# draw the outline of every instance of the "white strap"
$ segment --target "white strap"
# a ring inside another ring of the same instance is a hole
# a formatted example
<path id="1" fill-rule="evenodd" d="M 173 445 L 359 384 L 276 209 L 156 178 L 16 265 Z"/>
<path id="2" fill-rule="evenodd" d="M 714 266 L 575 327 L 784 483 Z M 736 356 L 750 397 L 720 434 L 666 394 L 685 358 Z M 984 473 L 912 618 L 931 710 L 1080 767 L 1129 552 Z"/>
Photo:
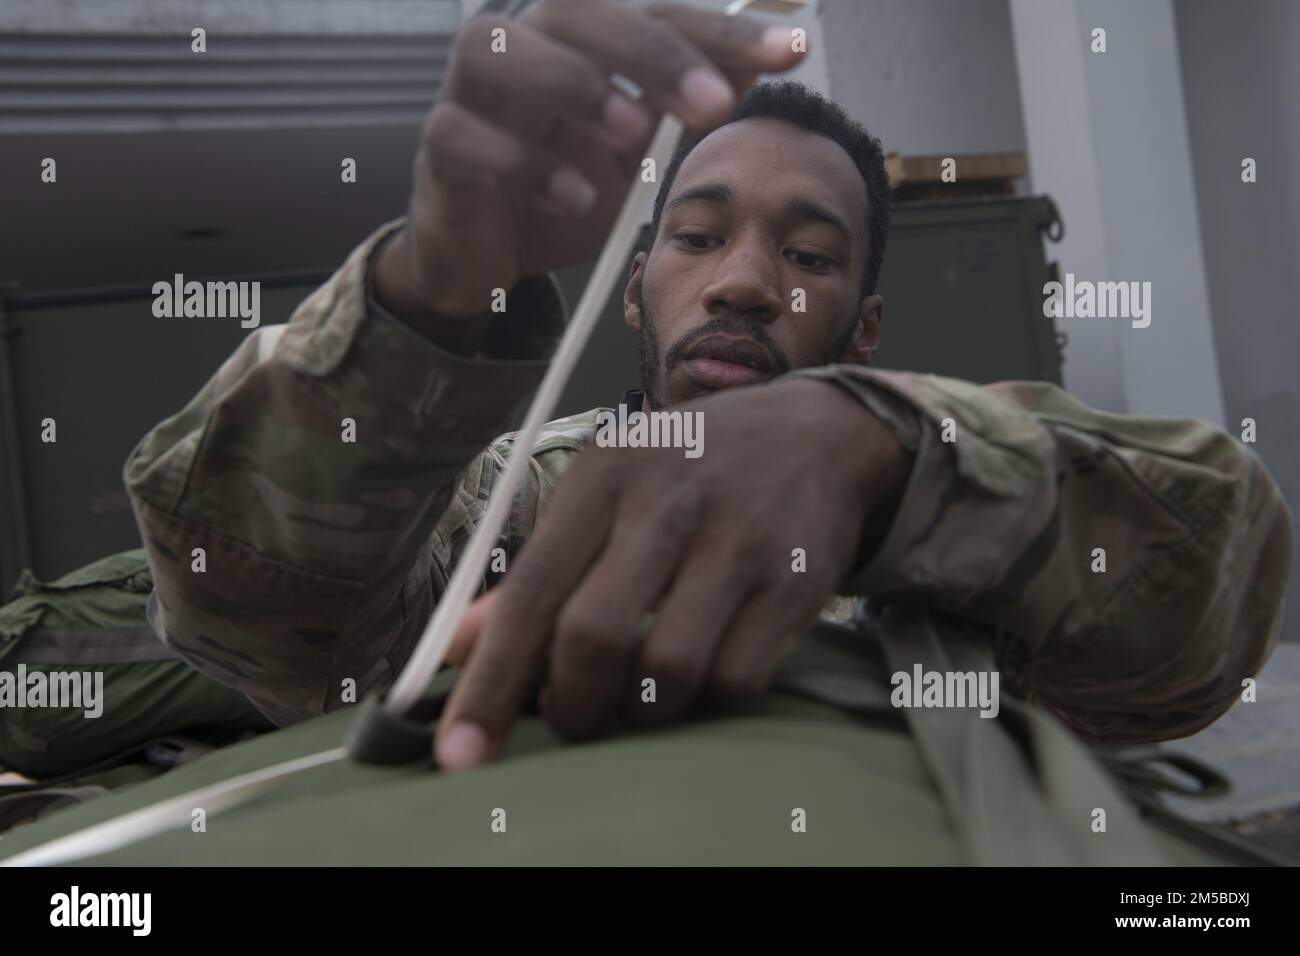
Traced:
<path id="1" fill-rule="evenodd" d="M 257 349 L 257 362 L 262 363 L 271 357 L 276 345 L 287 327 L 287 323 L 278 325 L 265 326 L 257 331 L 258 338 Z"/>
<path id="2" fill-rule="evenodd" d="M 265 790 L 283 778 L 320 766 L 342 760 L 346 752 L 344 748 L 335 748 L 257 770 L 161 801 L 58 838 L 11 857 L 0 864 L 7 867 L 52 866 L 106 853 L 172 828 L 182 827 L 190 823 L 195 809 L 215 814 Z"/>
<path id="3" fill-rule="evenodd" d="M 527 416 L 504 475 L 490 497 L 487 513 L 479 524 L 419 644 L 385 702 L 389 710 L 401 716 L 422 695 L 439 666 L 488 561 L 490 549 L 506 517 L 540 426 L 547 420 L 591 334 L 638 233 L 656 184 L 637 181 L 626 199 L 613 230 Z M 56 839 L 4 861 L 5 866 L 54 865 L 103 854 L 174 827 L 186 826 L 197 806 L 212 814 L 242 802 L 291 775 L 345 758 L 346 748 L 337 748 L 275 765 L 165 800 Z M 651 146 L 657 170 L 666 168 L 682 131 L 681 122 L 666 114 Z M 258 352 L 273 345 L 283 327 L 263 329 Z"/>
<path id="4" fill-rule="evenodd" d="M 385 711 L 402 716 L 420 699 L 442 662 L 459 623 L 484 574 L 493 547 L 506 520 L 517 489 L 524 477 L 531 450 L 541 427 L 549 420 L 624 266 L 658 188 L 657 183 L 637 180 L 626 198 L 603 251 L 525 419 L 525 423 L 513 445 L 504 476 L 494 485 L 484 517 L 480 520 L 418 644 L 385 700 Z M 666 169 L 682 133 L 681 121 L 670 114 L 664 114 L 649 151 L 657 170 Z"/>
<path id="5" fill-rule="evenodd" d="M 590 337 L 650 209 L 658 184 L 637 179 L 627 196 L 553 360 L 530 407 L 503 476 L 491 494 L 486 513 L 480 521 L 413 654 L 384 701 L 386 710 L 402 716 L 423 694 L 438 669 L 486 567 L 492 549 L 523 476 L 537 434 L 550 415 Z M 343 759 L 347 750 L 339 748 L 276 765 L 167 800 L 46 843 L 4 862 L 4 866 L 51 865 L 103 853 L 189 821 L 193 809 L 199 805 L 212 812 L 237 804 L 291 774 Z M 681 137 L 682 123 L 671 114 L 664 114 L 649 150 L 656 170 L 666 170 Z M 272 338 L 266 329 L 259 344 L 259 360 L 264 359 L 263 348 L 273 348 L 282 328 Z M 787 12 L 803 5 L 791 0 L 776 0 L 772 9 Z M 744 8 L 733 4 L 732 15 Z M 750 0 L 759 9 L 764 4 Z"/>

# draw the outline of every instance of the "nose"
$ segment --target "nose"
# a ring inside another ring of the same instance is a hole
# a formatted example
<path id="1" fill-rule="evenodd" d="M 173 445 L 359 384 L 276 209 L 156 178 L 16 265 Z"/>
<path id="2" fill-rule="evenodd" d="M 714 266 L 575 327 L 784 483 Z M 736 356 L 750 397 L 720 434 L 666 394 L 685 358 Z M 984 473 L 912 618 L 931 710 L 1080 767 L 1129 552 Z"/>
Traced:
<path id="1" fill-rule="evenodd" d="M 719 259 L 715 273 L 702 292 L 703 306 L 710 315 L 729 313 L 748 316 L 767 322 L 777 319 L 785 311 L 778 285 L 779 270 L 769 254 L 754 241 L 736 240 L 729 244 Z"/>

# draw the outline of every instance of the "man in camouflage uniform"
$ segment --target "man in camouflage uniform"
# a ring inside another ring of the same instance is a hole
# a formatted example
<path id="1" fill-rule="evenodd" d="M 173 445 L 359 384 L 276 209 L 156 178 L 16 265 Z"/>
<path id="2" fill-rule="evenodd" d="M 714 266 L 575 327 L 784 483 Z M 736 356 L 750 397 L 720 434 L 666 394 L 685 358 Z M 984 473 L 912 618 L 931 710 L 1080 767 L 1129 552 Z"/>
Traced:
<path id="1" fill-rule="evenodd" d="M 676 718 L 700 697 L 760 694 L 799 635 L 822 612 L 843 620 L 846 595 L 926 607 L 937 629 L 956 617 L 996 636 L 1004 677 L 1086 737 L 1124 742 L 1190 735 L 1224 712 L 1270 654 L 1291 554 L 1287 509 L 1257 457 L 1221 431 L 1196 421 L 1123 417 L 1092 410 L 1046 383 L 988 385 L 869 368 L 884 305 L 874 291 L 883 253 L 889 203 L 879 145 L 824 100 L 795 88 L 760 86 L 732 113 L 757 76 L 798 62 L 781 31 L 663 4 L 635 12 L 612 2 L 539 2 L 516 20 L 477 19 L 464 32 L 421 142 L 409 215 L 371 235 L 283 327 L 257 329 L 183 410 L 147 434 L 124 470 L 155 576 L 154 629 L 198 669 L 240 690 L 281 725 L 339 707 L 349 678 L 363 694 L 386 687 L 407 659 L 513 448 L 509 434 L 492 440 L 538 385 L 564 316 L 549 270 L 589 259 L 605 239 L 660 113 L 671 109 L 704 135 L 662 178 L 652 249 L 635 259 L 624 310 L 643 342 L 643 408 L 700 411 L 708 427 L 705 454 L 694 460 L 673 449 L 591 449 L 597 411 L 552 423 L 536 445 L 502 540 L 511 571 L 468 615 L 457 656 L 473 651 L 439 730 L 438 757 L 451 770 L 491 760 L 546 669 L 543 713 L 567 737 L 593 736 L 620 716 L 636 725 Z M 636 81 L 644 96 L 634 104 L 608 82 L 614 70 Z M 638 706 L 645 677 L 659 686 L 655 707 Z M 493 29 L 506 29 L 508 54 L 489 54 Z M 509 290 L 504 314 L 490 311 L 493 289 Z M 205 550 L 206 572 L 192 571 L 194 548 Z M 355 442 L 341 441 L 344 418 L 355 422 Z M 806 555 L 806 572 L 791 569 L 796 548 Z M 791 309 L 796 289 L 806 294 L 806 312 Z"/>

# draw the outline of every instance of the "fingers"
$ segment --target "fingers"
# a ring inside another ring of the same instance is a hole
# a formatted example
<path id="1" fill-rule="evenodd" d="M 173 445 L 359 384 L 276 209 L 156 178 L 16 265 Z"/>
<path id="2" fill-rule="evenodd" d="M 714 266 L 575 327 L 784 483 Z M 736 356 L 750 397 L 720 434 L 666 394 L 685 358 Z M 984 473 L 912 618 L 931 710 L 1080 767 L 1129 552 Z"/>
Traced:
<path id="1" fill-rule="evenodd" d="M 699 522 L 702 498 L 694 482 L 679 484 L 646 512 L 635 506 L 624 510 L 634 512 L 617 525 L 603 554 L 566 604 L 557 624 L 549 677 L 547 720 L 559 733 L 572 738 L 584 738 L 600 733 L 619 709 L 629 671 L 639 652 L 643 622 L 672 578 Z"/>
<path id="2" fill-rule="evenodd" d="M 453 641 L 449 662 L 469 660 L 439 729 L 437 756 L 444 770 L 468 769 L 494 758 L 539 679 L 549 649 L 549 681 L 543 695 L 545 719 L 562 735 L 580 740 L 603 732 L 618 709 L 634 726 L 660 724 L 680 718 L 693 702 L 706 695 L 737 702 L 762 694 L 806 627 L 816 618 L 818 608 L 755 575 L 743 573 L 743 556 L 731 561 L 703 553 L 682 561 L 701 523 L 703 494 L 689 481 L 644 514 L 629 505 L 619 523 L 613 522 L 610 500 L 593 505 L 589 491 L 601 483 L 586 480 L 586 492 L 560 498 L 504 584 L 472 604 Z M 668 589 L 648 637 L 643 634 L 643 622 Z M 640 696 L 645 678 L 655 680 L 655 698 L 649 703 Z M 570 527 L 587 527 L 589 532 L 576 538 L 563 532 Z"/>
<path id="3" fill-rule="evenodd" d="M 566 599 L 573 592 L 604 544 L 614 511 L 616 482 L 605 479 L 603 469 L 578 461 L 562 483 L 551 506 L 497 591 L 500 595 L 447 706 L 439 726 L 436 753 L 439 765 L 448 770 L 467 769 L 493 759 L 539 678 L 555 623 Z"/>
<path id="4" fill-rule="evenodd" d="M 678 718 L 704 690 L 715 653 L 748 590 L 748 580 L 733 562 L 718 560 L 716 556 L 701 554 L 690 561 L 681 571 L 671 591 L 664 600 L 651 632 L 643 644 L 623 695 L 625 719 L 636 725 L 659 724 Z M 655 681 L 654 703 L 643 702 L 640 693 L 642 682 L 648 678 Z"/>
<path id="5" fill-rule="evenodd" d="M 548 212 L 584 215 L 591 209 L 602 189 L 624 184 L 634 172 L 662 111 L 671 110 L 697 129 L 723 122 L 738 96 L 762 72 L 788 69 L 802 56 L 792 51 L 787 29 L 767 28 L 759 21 L 660 3 L 639 11 L 608 0 L 538 0 L 517 21 L 488 15 L 471 19 L 457 43 L 442 94 L 427 122 L 420 152 L 431 173 L 444 183 L 479 183 L 508 188 L 539 201 Z M 443 196 L 439 209 L 443 223 L 471 217 L 479 199 L 467 190 L 456 210 L 457 197 Z M 609 82 L 615 72 L 633 81 L 642 91 L 641 103 L 635 102 Z M 580 143 L 581 151 L 562 148 Z"/>
<path id="6" fill-rule="evenodd" d="M 462 666 L 471 654 L 493 613 L 500 594 L 499 589 L 494 589 L 476 599 L 467 609 L 457 629 L 445 658 L 446 662 L 453 666 Z"/>
<path id="7" fill-rule="evenodd" d="M 644 156 L 644 150 L 635 145 L 624 149 L 613 148 L 599 131 L 560 119 L 547 135 L 544 144 L 554 155 L 577 170 L 598 189 L 614 189 L 630 181 L 638 172 Z"/>
<path id="8" fill-rule="evenodd" d="M 764 693 L 784 659 L 792 652 L 798 640 L 817 618 L 819 607 L 807 611 L 774 589 L 765 589 L 756 593 L 735 618 L 726 635 L 720 642 L 711 665 L 707 688 L 710 694 L 722 700 L 735 701 L 749 700 Z"/>
<path id="9" fill-rule="evenodd" d="M 645 136 L 652 126 L 648 114 L 609 83 L 607 71 L 600 68 L 588 57 L 521 22 L 492 17 L 471 19 L 448 73 L 446 97 L 529 143 L 540 141 L 557 117 L 604 129 L 617 143 L 629 143 Z M 493 42 L 493 32 L 505 29 L 507 45 L 503 53 Z"/>
<path id="10" fill-rule="evenodd" d="M 722 123 L 734 104 L 734 92 L 726 76 L 786 70 L 800 59 L 791 49 L 787 30 L 778 41 L 776 33 L 765 40 L 764 24 L 751 18 L 688 10 L 669 4 L 655 4 L 643 11 L 608 2 L 561 0 L 539 0 L 520 17 L 522 22 L 591 58 L 608 73 L 619 73 L 638 85 L 646 102 L 661 111 L 672 110 L 688 125 L 699 128 Z"/>
<path id="11" fill-rule="evenodd" d="M 730 79 L 737 93 L 742 93 L 763 73 L 781 72 L 800 64 L 804 55 L 794 49 L 791 30 L 788 26 L 770 25 L 746 16 L 728 16 L 671 3 L 654 3 L 645 8 L 645 14 L 661 20 L 687 39 Z"/>
<path id="12" fill-rule="evenodd" d="M 513 185 L 564 208 L 581 213 L 595 200 L 595 189 L 574 166 L 541 146 L 526 146 L 524 142 L 456 103 L 448 101 L 438 103 L 431 112 L 422 157 L 434 175 L 446 182 L 488 179 L 502 186 Z M 459 214 L 448 206 L 457 202 L 457 192 L 451 189 L 443 203 L 443 214 L 453 221 Z M 477 198 L 470 192 L 464 196 L 463 216 L 472 217 L 477 206 Z"/>

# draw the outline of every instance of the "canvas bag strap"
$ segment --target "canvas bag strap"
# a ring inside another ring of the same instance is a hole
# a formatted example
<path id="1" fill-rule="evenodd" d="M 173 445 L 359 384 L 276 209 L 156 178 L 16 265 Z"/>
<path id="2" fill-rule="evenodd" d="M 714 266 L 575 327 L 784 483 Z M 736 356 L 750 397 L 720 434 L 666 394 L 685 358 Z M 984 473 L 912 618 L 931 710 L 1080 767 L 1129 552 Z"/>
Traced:
<path id="1" fill-rule="evenodd" d="M 926 765 L 936 783 L 967 860 L 974 865 L 1162 865 L 1168 863 L 1150 841 L 1136 810 L 1084 746 L 1047 714 L 1029 704 L 1003 698 L 996 718 L 981 717 L 977 707 L 901 707 Z M 873 627 L 891 671 L 912 673 L 916 663 L 925 671 L 992 671 L 996 666 L 991 647 L 967 634 L 948 633 L 921 611 L 892 605 L 876 620 Z"/>

